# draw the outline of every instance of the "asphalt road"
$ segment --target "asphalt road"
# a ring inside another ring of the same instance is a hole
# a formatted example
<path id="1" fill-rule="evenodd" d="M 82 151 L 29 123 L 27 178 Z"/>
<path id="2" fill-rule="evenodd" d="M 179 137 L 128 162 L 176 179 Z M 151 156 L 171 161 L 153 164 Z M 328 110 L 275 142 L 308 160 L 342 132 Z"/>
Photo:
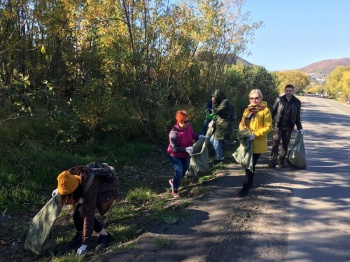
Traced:
<path id="1" fill-rule="evenodd" d="M 288 250 L 284 261 L 350 261 L 350 214 L 349 210 L 350 196 L 350 105 L 319 97 L 306 96 L 301 98 L 302 104 L 302 122 L 305 132 L 304 139 L 307 161 L 307 170 L 294 171 L 293 176 L 291 205 L 290 210 L 291 218 L 288 228 Z"/>

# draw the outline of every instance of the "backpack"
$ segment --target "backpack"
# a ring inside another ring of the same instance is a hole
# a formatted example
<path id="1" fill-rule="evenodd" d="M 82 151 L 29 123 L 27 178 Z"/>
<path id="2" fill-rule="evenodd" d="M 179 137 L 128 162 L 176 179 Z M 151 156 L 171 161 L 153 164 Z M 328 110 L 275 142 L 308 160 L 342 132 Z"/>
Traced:
<path id="1" fill-rule="evenodd" d="M 95 161 L 87 165 L 89 174 L 90 174 L 89 179 L 87 182 L 87 183 L 84 188 L 84 194 L 89 189 L 92 183 L 94 176 L 100 176 L 104 177 L 107 181 L 109 183 L 113 183 L 117 178 L 117 174 L 115 171 L 114 167 L 110 166 L 106 163 L 103 163 Z"/>

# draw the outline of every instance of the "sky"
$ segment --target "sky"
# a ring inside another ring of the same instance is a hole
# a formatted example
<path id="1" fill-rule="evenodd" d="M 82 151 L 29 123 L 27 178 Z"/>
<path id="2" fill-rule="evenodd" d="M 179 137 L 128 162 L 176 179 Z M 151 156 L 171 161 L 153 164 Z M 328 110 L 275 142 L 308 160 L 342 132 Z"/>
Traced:
<path id="1" fill-rule="evenodd" d="M 244 12 L 250 12 L 250 18 L 254 21 L 263 21 L 263 26 L 255 31 L 255 35 L 252 43 L 247 46 L 251 54 L 247 55 L 238 55 L 252 64 L 263 66 L 269 71 L 278 71 L 298 69 L 313 63 L 329 59 L 337 59 L 346 57 L 350 58 L 350 0 L 247 0 L 243 7 Z"/>

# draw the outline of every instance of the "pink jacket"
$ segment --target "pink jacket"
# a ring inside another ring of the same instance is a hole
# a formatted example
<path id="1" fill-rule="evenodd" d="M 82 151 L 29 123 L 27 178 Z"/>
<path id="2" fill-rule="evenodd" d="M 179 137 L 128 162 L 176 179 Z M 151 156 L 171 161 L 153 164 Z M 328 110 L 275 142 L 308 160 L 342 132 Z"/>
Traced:
<path id="1" fill-rule="evenodd" d="M 184 158 L 189 157 L 189 154 L 185 151 L 186 147 L 188 147 L 192 146 L 193 142 L 193 141 L 198 139 L 199 135 L 195 133 L 191 125 L 190 125 L 185 129 L 180 128 L 177 123 L 172 129 L 169 134 L 169 145 L 167 149 L 167 152 L 171 155 L 180 158 Z"/>

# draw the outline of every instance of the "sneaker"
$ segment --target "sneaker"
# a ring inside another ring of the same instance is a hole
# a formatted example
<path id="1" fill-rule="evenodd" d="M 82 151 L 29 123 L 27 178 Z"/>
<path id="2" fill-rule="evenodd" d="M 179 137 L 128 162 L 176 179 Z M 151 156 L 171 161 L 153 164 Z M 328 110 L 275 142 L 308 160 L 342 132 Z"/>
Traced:
<path id="1" fill-rule="evenodd" d="M 179 198 L 180 196 L 178 193 L 178 192 L 171 191 L 173 192 L 171 193 L 174 198 Z"/>
<path id="2" fill-rule="evenodd" d="M 169 182 L 170 185 L 172 190 L 173 190 L 173 179 L 170 179 Z"/>
<path id="3" fill-rule="evenodd" d="M 224 162 L 221 160 L 216 160 L 215 159 L 214 164 L 222 164 Z"/>
<path id="4" fill-rule="evenodd" d="M 98 244 L 95 249 L 97 251 L 104 249 L 105 249 L 110 246 L 111 240 L 112 238 L 110 234 L 108 232 L 108 235 L 100 235 L 98 239 Z"/>
<path id="5" fill-rule="evenodd" d="M 82 233 L 78 232 L 77 232 L 73 238 L 66 244 L 67 249 L 75 249 L 79 248 L 82 244 Z"/>

